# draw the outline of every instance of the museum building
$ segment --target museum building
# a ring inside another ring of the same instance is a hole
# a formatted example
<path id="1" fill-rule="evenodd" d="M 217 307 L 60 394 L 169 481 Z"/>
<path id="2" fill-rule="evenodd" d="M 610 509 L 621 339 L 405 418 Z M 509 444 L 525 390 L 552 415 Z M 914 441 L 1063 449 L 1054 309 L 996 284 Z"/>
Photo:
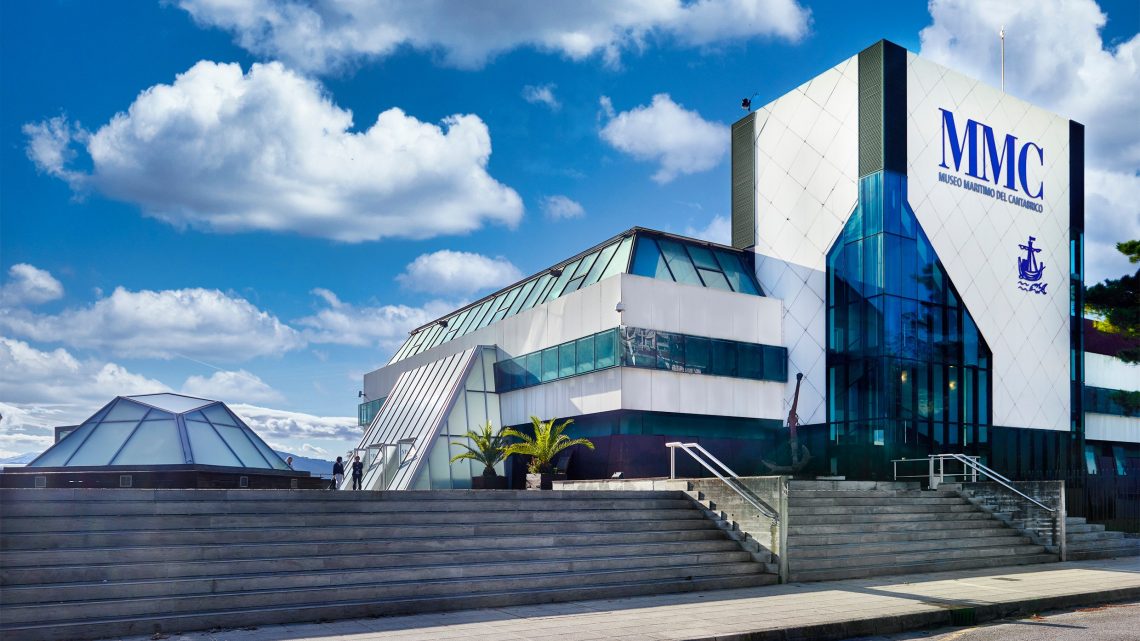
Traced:
<path id="1" fill-rule="evenodd" d="M 1122 393 L 1140 391 L 1140 368 L 1113 357 L 1115 347 L 1083 318 L 1084 127 L 882 40 L 733 124 L 731 136 L 732 247 L 636 227 L 415 330 L 386 366 L 365 375 L 360 417 L 365 433 L 356 451 L 366 462 L 365 489 L 463 488 L 482 470 L 466 461 L 448 463 L 462 434 L 482 423 L 526 427 L 531 416 L 575 420 L 568 434 L 590 438 L 595 450 L 578 449 L 559 466 L 572 478 L 667 476 L 669 441 L 697 441 L 740 474 L 765 474 L 789 455 L 785 422 L 795 401 L 802 441 L 810 454 L 799 473 L 863 479 L 890 478 L 893 461 L 942 452 L 964 452 L 1015 478 L 1045 478 L 1079 469 L 1084 474 L 1140 475 L 1140 417 Z"/>

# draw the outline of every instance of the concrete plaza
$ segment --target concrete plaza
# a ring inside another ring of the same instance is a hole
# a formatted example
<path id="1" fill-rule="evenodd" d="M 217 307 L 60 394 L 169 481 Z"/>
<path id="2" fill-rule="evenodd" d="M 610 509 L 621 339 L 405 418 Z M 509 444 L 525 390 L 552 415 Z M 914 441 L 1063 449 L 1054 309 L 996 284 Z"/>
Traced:
<path id="1" fill-rule="evenodd" d="M 542 640 L 583 641 L 595 639 L 650 640 L 841 639 L 953 624 L 966 625 L 1008 616 L 1140 597 L 1140 557 L 1116 559 L 804 584 L 790 584 L 744 589 L 527 606 L 420 615 L 202 632 L 166 637 L 172 641 L 315 641 Z M 146 635 L 129 641 L 152 639 Z"/>

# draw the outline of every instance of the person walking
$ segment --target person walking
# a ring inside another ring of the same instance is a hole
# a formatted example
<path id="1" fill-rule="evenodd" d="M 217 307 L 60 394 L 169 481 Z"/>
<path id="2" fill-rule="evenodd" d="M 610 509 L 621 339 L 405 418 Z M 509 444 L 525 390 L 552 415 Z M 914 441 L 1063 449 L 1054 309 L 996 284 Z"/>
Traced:
<path id="1" fill-rule="evenodd" d="M 352 480 L 353 490 L 358 490 L 362 489 L 363 468 L 364 468 L 359 455 L 355 456 L 351 466 Z"/>
<path id="2" fill-rule="evenodd" d="M 292 456 L 288 456 L 285 460 L 286 465 L 291 469 L 295 469 L 293 467 L 293 460 L 294 460 Z"/>
<path id="3" fill-rule="evenodd" d="M 334 480 L 333 489 L 339 489 L 339 486 L 343 481 L 345 470 L 342 457 L 338 456 L 333 466 L 333 476 Z"/>

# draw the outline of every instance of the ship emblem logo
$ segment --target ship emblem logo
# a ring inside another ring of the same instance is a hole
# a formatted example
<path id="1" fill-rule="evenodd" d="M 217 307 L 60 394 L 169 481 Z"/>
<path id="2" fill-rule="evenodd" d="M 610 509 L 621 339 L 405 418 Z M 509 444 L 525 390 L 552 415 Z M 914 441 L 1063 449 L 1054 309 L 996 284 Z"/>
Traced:
<path id="1" fill-rule="evenodd" d="M 1025 256 L 1017 258 L 1019 277 L 1018 288 L 1024 291 L 1045 295 L 1047 284 L 1041 281 L 1046 264 L 1037 260 L 1037 255 L 1042 250 L 1033 246 L 1036 237 L 1029 236 L 1026 244 L 1019 244 L 1019 248 L 1025 252 Z"/>

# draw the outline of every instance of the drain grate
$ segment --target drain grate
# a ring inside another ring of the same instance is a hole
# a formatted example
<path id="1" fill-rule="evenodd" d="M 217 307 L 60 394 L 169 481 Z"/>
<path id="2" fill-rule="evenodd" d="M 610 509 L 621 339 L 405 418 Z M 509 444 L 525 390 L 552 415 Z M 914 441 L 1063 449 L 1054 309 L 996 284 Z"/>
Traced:
<path id="1" fill-rule="evenodd" d="M 972 626 L 976 624 L 976 612 L 974 608 L 957 608 L 950 611 L 951 625 L 956 626 Z"/>

